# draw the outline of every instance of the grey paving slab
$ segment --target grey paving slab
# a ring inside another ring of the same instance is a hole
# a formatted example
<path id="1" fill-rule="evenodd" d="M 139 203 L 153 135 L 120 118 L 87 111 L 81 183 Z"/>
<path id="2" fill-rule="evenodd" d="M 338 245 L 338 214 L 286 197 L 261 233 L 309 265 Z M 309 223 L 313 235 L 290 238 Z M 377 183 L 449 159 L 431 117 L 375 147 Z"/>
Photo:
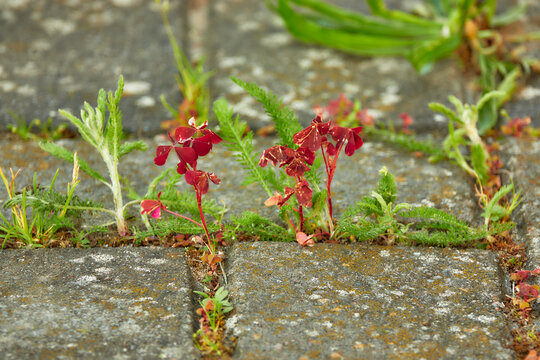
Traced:
<path id="1" fill-rule="evenodd" d="M 160 16 L 153 1 L 139 0 L 86 1 L 76 0 L 25 0 L 21 1 L 0 1 L 0 129 L 5 129 L 8 123 L 16 123 L 9 114 L 8 109 L 29 121 L 35 118 L 46 120 L 50 115 L 57 124 L 59 120 L 57 109 L 62 108 L 77 113 L 85 100 L 95 105 L 98 89 L 115 90 L 119 74 L 124 74 L 126 84 L 122 108 L 126 129 L 133 132 L 155 133 L 160 131 L 160 122 L 171 117 L 161 104 L 159 97 L 163 93 L 173 105 L 181 101 L 174 77 L 176 70 L 172 52 Z M 183 42 L 185 33 L 182 29 L 187 2 L 172 1 L 169 17 L 177 38 Z"/>
<path id="2" fill-rule="evenodd" d="M 341 155 L 332 187 L 334 193 L 335 213 L 339 216 L 346 208 L 370 193 L 380 178 L 379 170 L 385 165 L 396 177 L 398 189 L 398 201 L 405 201 L 417 205 L 430 205 L 452 212 L 467 221 L 474 223 L 478 220 L 478 210 L 475 204 L 472 181 L 463 171 L 449 163 L 430 164 L 426 158 L 417 158 L 406 152 L 383 144 L 366 142 L 362 148 L 352 157 Z M 219 186 L 212 185 L 207 196 L 226 206 L 229 210 L 226 219 L 231 214 L 239 214 L 247 210 L 261 213 L 277 220 L 277 208 L 268 208 L 263 205 L 268 196 L 256 183 L 248 186 L 241 185 L 246 173 L 221 143 L 214 147 L 213 152 L 199 161 L 198 167 L 206 171 L 213 171 L 223 180 Z M 37 172 L 38 183 L 48 187 L 58 167 L 60 171 L 55 188 L 65 193 L 66 185 L 71 180 L 72 166 L 66 162 L 57 159 L 42 151 L 36 143 L 5 139 L 0 139 L 0 146 L 5 152 L 5 156 L 0 158 L 0 165 L 6 172 L 9 168 L 22 169 L 17 181 L 18 190 L 32 183 L 33 172 Z M 129 180 L 131 184 L 139 194 L 144 195 L 151 180 L 165 168 L 154 165 L 153 160 L 157 143 L 166 144 L 167 140 L 145 139 L 150 148 L 145 152 L 133 152 L 122 159 L 120 166 L 120 174 Z M 107 187 L 83 174 L 76 192 L 80 197 L 86 197 L 102 203 L 109 208 L 113 206 L 110 191 Z M 79 140 L 61 140 L 59 144 L 79 153 L 81 158 L 85 160 L 94 168 L 106 174 L 104 165 L 91 147 Z M 254 144 L 259 153 L 275 144 L 276 139 L 255 137 Z M 190 186 L 181 181 L 178 188 L 182 191 L 193 191 Z M 176 164 L 172 155 L 166 166 L 174 168 Z M 137 216 L 138 208 L 132 206 L 131 213 Z M 0 193 L 0 201 L 5 196 Z"/>
<path id="3" fill-rule="evenodd" d="M 378 119 L 391 120 L 401 124 L 399 113 L 407 112 L 416 118 L 417 130 L 445 129 L 447 125 L 442 117 L 435 117 L 427 105 L 431 101 L 445 101 L 450 93 L 463 98 L 465 82 L 461 75 L 457 62 L 445 61 L 437 65 L 433 72 L 421 77 L 406 60 L 394 58 L 364 58 L 317 46 L 299 43 L 284 27 L 280 18 L 267 9 L 263 1 L 251 0 L 225 0 L 212 2 L 211 26 L 208 32 L 210 65 L 216 72 L 212 88 L 214 96 L 224 96 L 234 104 L 242 118 L 248 119 L 254 129 L 268 124 L 269 120 L 260 106 L 229 79 L 231 75 L 269 88 L 288 105 L 295 109 L 304 123 L 308 123 L 314 117 L 313 106 L 322 105 L 344 93 L 350 98 L 360 100 L 365 108 L 369 108 Z M 354 10 L 366 11 L 364 1 L 340 1 L 339 4 Z"/>
<path id="4" fill-rule="evenodd" d="M 510 341 L 510 334 L 503 313 L 497 310 L 502 301 L 501 274 L 495 254 L 483 251 L 403 247 L 317 245 L 312 248 L 302 248 L 296 244 L 272 243 L 242 243 L 234 245 L 228 256 L 229 288 L 236 312 L 227 320 L 227 329 L 239 338 L 233 359 L 513 359 L 513 352 L 507 348 Z"/>
<path id="5" fill-rule="evenodd" d="M 189 270 L 185 260 L 183 249 L 145 248 L 132 249 L 124 248 L 102 249 L 8 250 L 0 252 L 0 265 L 2 272 L 0 283 L 0 346 L 3 359 L 158 359 L 198 359 L 198 353 L 192 344 L 193 320 L 192 294 Z"/>

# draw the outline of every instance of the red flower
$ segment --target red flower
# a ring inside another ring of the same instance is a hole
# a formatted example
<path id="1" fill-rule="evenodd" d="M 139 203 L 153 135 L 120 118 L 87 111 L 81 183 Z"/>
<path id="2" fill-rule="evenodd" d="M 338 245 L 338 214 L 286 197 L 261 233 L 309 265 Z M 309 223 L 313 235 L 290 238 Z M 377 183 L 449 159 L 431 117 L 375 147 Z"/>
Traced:
<path id="1" fill-rule="evenodd" d="M 211 150 L 213 145 L 223 141 L 220 137 L 212 131 L 205 128 L 208 126 L 208 122 L 204 122 L 201 126 L 197 126 L 194 118 L 189 119 L 189 126 L 180 126 L 175 129 L 175 140 L 187 147 L 192 147 L 198 156 L 206 156 Z"/>
<path id="2" fill-rule="evenodd" d="M 356 150 L 358 150 L 363 144 L 363 140 L 358 134 L 362 131 L 362 127 L 350 128 L 346 128 L 339 126 L 333 126 L 330 132 L 332 137 L 336 143 L 336 147 L 340 148 L 345 141 L 347 144 L 345 147 L 345 155 L 352 156 Z"/>
<path id="3" fill-rule="evenodd" d="M 312 152 L 316 152 L 321 146 L 324 141 L 326 141 L 326 135 L 328 134 L 330 127 L 330 122 L 323 122 L 320 116 L 317 116 L 312 122 L 310 126 L 299 132 L 294 135 L 293 138 L 294 143 L 298 145 L 302 148 L 307 148 Z"/>
<path id="4" fill-rule="evenodd" d="M 149 213 L 153 218 L 159 218 L 161 214 L 161 209 L 165 209 L 165 207 L 161 202 L 159 199 L 161 195 L 160 191 L 157 197 L 157 200 L 149 199 L 142 200 L 140 205 L 142 209 L 141 214 Z"/>
<path id="5" fill-rule="evenodd" d="M 221 180 L 217 176 L 217 175 L 213 173 L 209 173 L 199 170 L 188 170 L 185 174 L 185 179 L 187 183 L 193 186 L 202 194 L 207 194 L 209 187 L 209 180 L 216 184 L 219 184 Z"/>

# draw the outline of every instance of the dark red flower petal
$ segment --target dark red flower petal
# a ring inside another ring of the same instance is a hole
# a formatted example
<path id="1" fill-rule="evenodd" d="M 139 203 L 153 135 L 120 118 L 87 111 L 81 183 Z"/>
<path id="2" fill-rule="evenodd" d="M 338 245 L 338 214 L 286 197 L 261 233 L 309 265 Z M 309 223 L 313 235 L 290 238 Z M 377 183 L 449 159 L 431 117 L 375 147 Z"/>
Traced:
<path id="1" fill-rule="evenodd" d="M 154 162 L 156 165 L 160 166 L 164 165 L 168 157 L 169 153 L 172 148 L 172 146 L 168 145 L 166 146 L 157 146 L 156 153 L 156 157 L 154 158 Z"/>

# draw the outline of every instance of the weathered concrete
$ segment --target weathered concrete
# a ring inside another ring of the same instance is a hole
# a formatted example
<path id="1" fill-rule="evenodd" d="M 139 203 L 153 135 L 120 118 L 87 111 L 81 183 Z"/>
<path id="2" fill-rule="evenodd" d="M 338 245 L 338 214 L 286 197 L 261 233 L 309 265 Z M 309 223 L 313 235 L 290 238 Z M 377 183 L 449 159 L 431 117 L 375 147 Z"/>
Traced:
<path id="1" fill-rule="evenodd" d="M 280 18 L 269 10 L 262 1 L 250 0 L 225 0 L 213 2 L 211 25 L 208 32 L 210 48 L 206 51 L 210 55 L 209 64 L 216 72 L 213 82 L 213 94 L 225 97 L 234 104 L 241 117 L 249 120 L 250 126 L 257 128 L 268 124 L 269 120 L 261 106 L 228 78 L 234 76 L 270 89 L 287 104 L 297 111 L 301 120 L 306 124 L 314 117 L 313 106 L 322 105 L 344 93 L 351 99 L 357 99 L 380 120 L 389 120 L 401 124 L 398 114 L 406 111 L 415 118 L 417 130 L 446 129 L 446 121 L 432 112 L 427 105 L 430 101 L 446 101 L 449 94 L 463 98 L 465 81 L 461 75 L 457 62 L 443 61 L 427 76 L 419 76 L 406 59 L 386 58 L 364 58 L 317 46 L 299 43 L 284 27 Z M 339 1 L 340 5 L 356 10 L 367 11 L 363 1 Z"/>
<path id="2" fill-rule="evenodd" d="M 503 313 L 497 310 L 502 301 L 501 276 L 495 254 L 486 251 L 400 247 L 316 245 L 312 248 L 302 248 L 295 244 L 273 243 L 239 243 L 229 251 L 228 270 L 231 296 L 234 300 L 235 312 L 227 321 L 228 330 L 239 338 L 233 358 L 238 359 L 441 359 L 512 359 L 512 352 L 505 347 L 509 344 L 509 334 Z"/>
<path id="3" fill-rule="evenodd" d="M 3 359 L 93 359 L 97 358 L 118 359 L 198 359 L 198 353 L 192 344 L 194 314 L 189 269 L 186 263 L 183 249 L 129 248 L 99 249 L 12 250 L 0 252 L 0 267 L 2 271 L 0 282 L 0 346 Z"/>
<path id="4" fill-rule="evenodd" d="M 181 101 L 174 76 L 176 72 L 173 54 L 159 13 L 153 1 L 129 0 L 95 1 L 25 0 L 23 1 L 0 1 L 0 126 L 0 130 L 15 122 L 9 114 L 10 110 L 29 121 L 35 118 L 46 120 L 50 115 L 57 124 L 62 121 L 57 112 L 58 108 L 67 109 L 78 114 L 84 100 L 95 106 L 98 89 L 115 90 L 120 73 L 125 77 L 125 98 L 121 103 L 125 121 L 124 128 L 131 132 L 155 133 L 160 131 L 160 122 L 171 117 L 161 104 L 159 97 L 163 93 L 172 105 Z M 169 16 L 175 34 L 183 44 L 186 31 L 180 31 L 185 22 L 187 2 L 172 1 Z"/>

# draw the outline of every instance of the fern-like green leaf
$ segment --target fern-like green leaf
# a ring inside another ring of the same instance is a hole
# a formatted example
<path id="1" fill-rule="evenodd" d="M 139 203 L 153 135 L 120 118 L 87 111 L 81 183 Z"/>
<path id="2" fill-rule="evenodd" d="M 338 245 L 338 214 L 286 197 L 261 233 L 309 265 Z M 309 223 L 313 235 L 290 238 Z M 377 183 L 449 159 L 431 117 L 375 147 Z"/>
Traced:
<path id="1" fill-rule="evenodd" d="M 259 182 L 269 197 L 273 195 L 267 180 L 269 172 L 264 170 L 258 164 L 258 154 L 254 149 L 252 143 L 253 133 L 250 131 L 245 135 L 246 123 L 240 122 L 238 116 L 234 122 L 232 116 L 233 111 L 224 99 L 218 99 L 214 104 L 214 111 L 220 124 L 221 134 L 227 148 L 234 152 L 234 156 L 239 163 L 249 172 L 249 182 L 254 181 Z"/>
<path id="2" fill-rule="evenodd" d="M 237 236 L 238 234 L 242 234 L 255 237 L 262 241 L 294 241 L 294 239 L 288 231 L 283 227 L 277 224 L 273 221 L 253 212 L 244 212 L 240 217 L 232 216 L 230 225 L 228 225 L 228 237 Z"/>
<path id="3" fill-rule="evenodd" d="M 119 151 L 119 157 L 121 157 L 135 150 L 144 151 L 148 150 L 148 145 L 143 141 L 135 141 L 133 142 L 127 142 L 121 145 Z"/>
<path id="4" fill-rule="evenodd" d="M 266 91 L 254 83 L 247 83 L 237 78 L 231 77 L 232 81 L 239 85 L 262 104 L 270 117 L 271 117 L 275 124 L 276 130 L 282 144 L 296 150 L 297 146 L 293 141 L 293 135 L 302 130 L 302 128 L 298 119 L 292 111 L 288 107 L 283 105 L 271 91 Z"/>

